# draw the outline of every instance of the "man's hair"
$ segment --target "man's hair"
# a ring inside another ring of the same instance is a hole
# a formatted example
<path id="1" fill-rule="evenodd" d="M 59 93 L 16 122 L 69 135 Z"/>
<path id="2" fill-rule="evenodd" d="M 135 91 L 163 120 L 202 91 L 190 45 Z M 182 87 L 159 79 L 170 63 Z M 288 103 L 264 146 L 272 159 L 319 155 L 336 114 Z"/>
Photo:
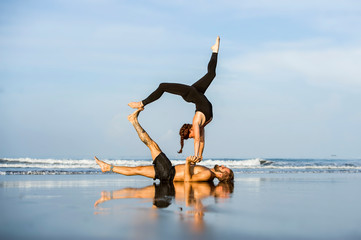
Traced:
<path id="1" fill-rule="evenodd" d="M 231 193 L 229 194 L 233 193 L 234 189 L 234 182 L 232 181 L 226 181 L 228 182 L 223 181 L 221 183 L 220 181 L 217 185 L 217 187 L 220 186 L 222 187 L 224 192 Z"/>
<path id="2" fill-rule="evenodd" d="M 222 177 L 217 179 L 221 182 L 233 182 L 234 180 L 234 174 L 232 170 L 230 169 L 229 168 L 230 172 L 229 173 L 227 172 L 222 172 Z"/>

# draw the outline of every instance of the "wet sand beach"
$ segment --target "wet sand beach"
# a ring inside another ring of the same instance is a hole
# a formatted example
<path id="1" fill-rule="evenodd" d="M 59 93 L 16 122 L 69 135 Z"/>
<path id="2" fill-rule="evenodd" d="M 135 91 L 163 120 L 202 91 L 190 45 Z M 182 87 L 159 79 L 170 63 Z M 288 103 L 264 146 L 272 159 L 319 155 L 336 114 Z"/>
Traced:
<path id="1" fill-rule="evenodd" d="M 217 184 L 176 184 L 172 186 L 154 185 L 152 180 L 140 177 L 129 177 L 113 174 L 75 175 L 50 175 L 0 176 L 0 195 L 1 203 L 0 238 L 5 239 L 181 239 L 189 238 L 194 239 L 361 239 L 361 206 L 359 202 L 361 198 L 361 173 L 323 173 L 237 174 L 235 176 L 234 186 L 224 186 Z"/>

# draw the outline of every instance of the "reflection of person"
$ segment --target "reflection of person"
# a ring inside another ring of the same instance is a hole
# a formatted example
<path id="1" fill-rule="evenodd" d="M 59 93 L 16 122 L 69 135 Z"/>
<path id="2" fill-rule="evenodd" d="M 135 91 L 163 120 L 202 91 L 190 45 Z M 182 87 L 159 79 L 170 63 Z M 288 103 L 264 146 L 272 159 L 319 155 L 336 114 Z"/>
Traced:
<path id="1" fill-rule="evenodd" d="M 118 199 L 141 199 L 146 200 L 148 199 L 153 202 L 152 208 L 166 208 L 175 200 L 176 204 L 180 206 L 184 204 L 186 208 L 179 207 L 180 213 L 179 211 L 180 216 L 183 221 L 189 221 L 193 229 L 198 232 L 203 230 L 204 226 L 204 216 L 207 211 L 207 207 L 203 205 L 202 200 L 212 196 L 216 199 L 226 199 L 230 198 L 233 191 L 233 182 L 219 182 L 216 187 L 212 182 L 160 182 L 159 184 L 155 184 L 140 188 L 125 188 L 109 192 L 104 190 L 101 194 L 101 198 L 95 202 L 94 206 L 97 207 L 101 204 L 108 201 Z"/>
<path id="2" fill-rule="evenodd" d="M 133 108 L 142 108 L 148 104 L 157 100 L 166 92 L 173 94 L 180 95 L 185 101 L 194 103 L 196 107 L 196 111 L 191 124 L 184 124 L 181 128 L 179 133 L 181 138 L 181 148 L 179 152 L 181 154 L 184 143 L 184 139 L 194 138 L 194 155 L 202 160 L 202 156 L 204 147 L 204 127 L 211 121 L 213 116 L 212 105 L 204 94 L 207 89 L 212 82 L 216 75 L 217 56 L 219 48 L 220 40 L 218 35 L 215 45 L 211 47 L 213 53 L 208 64 L 208 72 L 200 79 L 191 86 L 175 83 L 161 83 L 158 88 L 145 99 L 139 102 L 132 102 L 127 105 Z"/>
<path id="3" fill-rule="evenodd" d="M 155 183 L 152 185 L 141 188 L 126 188 L 110 192 L 104 191 L 101 194 L 101 198 L 95 202 L 94 207 L 98 206 L 99 204 L 110 200 L 119 199 L 133 198 L 146 199 L 153 199 L 153 206 L 160 208 L 166 208 L 171 204 L 172 200 L 175 196 L 175 191 L 173 182 L 161 182 L 157 184 Z"/>
<path id="4" fill-rule="evenodd" d="M 101 198 L 95 202 L 94 206 L 97 206 L 102 203 L 110 200 L 131 198 L 148 199 L 153 199 L 153 205 L 159 208 L 163 208 L 169 206 L 173 198 L 177 201 L 181 202 L 185 202 L 186 206 L 192 206 L 198 200 L 207 198 L 211 196 L 217 199 L 220 198 L 228 199 L 233 191 L 234 186 L 232 182 L 219 182 L 216 187 L 213 182 L 159 182 L 158 184 L 154 183 L 151 185 L 141 188 L 125 188 L 110 192 L 104 190 L 101 194 Z"/>
<path id="5" fill-rule="evenodd" d="M 101 168 L 102 172 L 109 172 L 109 171 L 128 176 L 133 175 L 139 175 L 154 179 L 158 179 L 161 181 L 188 181 L 192 182 L 211 181 L 216 178 L 220 181 L 233 181 L 234 177 L 233 171 L 227 167 L 215 165 L 215 167 L 211 169 L 204 166 L 196 165 L 196 164 L 200 159 L 194 156 L 187 157 L 185 164 L 173 166 L 168 158 L 161 150 L 157 144 L 150 137 L 140 125 L 138 121 L 138 114 L 144 109 L 137 109 L 134 113 L 128 116 L 128 120 L 132 123 L 140 138 L 150 150 L 154 165 L 133 167 L 115 166 L 108 164 L 95 157 L 96 162 Z"/>

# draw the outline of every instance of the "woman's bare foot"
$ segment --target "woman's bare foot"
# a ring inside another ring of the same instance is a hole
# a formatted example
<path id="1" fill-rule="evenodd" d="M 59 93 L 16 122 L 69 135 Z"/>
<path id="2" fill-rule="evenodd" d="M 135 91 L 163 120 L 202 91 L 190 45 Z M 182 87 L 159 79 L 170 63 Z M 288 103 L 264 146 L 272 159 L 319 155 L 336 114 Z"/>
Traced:
<path id="1" fill-rule="evenodd" d="M 132 123 L 138 120 L 139 113 L 144 110 L 144 108 L 140 108 L 138 109 L 128 116 L 128 120 Z"/>
<path id="2" fill-rule="evenodd" d="M 220 38 L 221 37 L 217 36 L 216 43 L 211 47 L 212 51 L 212 52 L 217 53 L 218 53 L 220 42 Z"/>
<path id="3" fill-rule="evenodd" d="M 101 167 L 101 171 L 104 172 L 109 172 L 111 169 L 111 165 L 104 162 L 100 160 L 95 156 L 94 158 L 95 158 L 97 164 Z"/>
<path id="4" fill-rule="evenodd" d="M 128 103 L 128 107 L 129 105 L 130 107 L 136 109 L 134 108 L 140 109 L 138 108 L 143 108 L 143 106 L 144 106 L 142 102 L 141 101 L 139 102 L 132 102 Z"/>

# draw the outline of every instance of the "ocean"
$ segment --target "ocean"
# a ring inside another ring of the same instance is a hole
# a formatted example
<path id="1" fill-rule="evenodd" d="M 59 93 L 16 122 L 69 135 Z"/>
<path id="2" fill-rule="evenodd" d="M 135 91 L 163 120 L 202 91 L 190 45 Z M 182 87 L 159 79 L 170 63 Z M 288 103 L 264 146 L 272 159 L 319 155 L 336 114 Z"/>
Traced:
<path id="1" fill-rule="evenodd" d="M 216 164 L 230 167 L 235 172 L 235 182 L 226 184 L 218 181 L 197 183 L 187 182 L 176 182 L 172 184 L 163 184 L 158 181 L 140 176 L 126 176 L 110 173 L 103 173 L 93 159 L 45 159 L 23 158 L 0 158 L 0 201 L 2 205 L 0 223 L 0 239 L 137 239 L 160 240 L 170 239 L 181 240 L 186 239 L 206 240 L 227 239 L 274 240 L 302 239 L 315 240 L 323 239 L 332 240 L 361 240 L 361 207 L 359 201 L 361 197 L 361 159 L 263 159 L 257 158 L 251 159 L 219 158 L 205 159 L 200 163 L 210 168 Z M 152 159 L 100 159 L 115 165 L 133 166 L 148 165 L 152 163 Z M 170 159 L 174 165 L 184 163 L 183 159 Z"/>
<path id="2" fill-rule="evenodd" d="M 361 173 L 361 159 L 294 159 L 278 158 L 262 159 L 258 158 L 250 159 L 224 158 L 213 158 L 209 159 L 204 159 L 200 164 L 213 169 L 215 164 L 226 166 L 230 168 L 236 173 L 248 174 L 261 173 Z M 46 159 L 24 158 L 0 158 L 0 175 L 56 175 L 89 174 L 101 174 L 100 168 L 93 159 Z M 132 167 L 152 164 L 152 159 L 100 159 L 106 162 L 114 165 L 123 166 L 128 166 Z M 184 159 L 171 159 L 172 165 L 183 164 Z"/>

